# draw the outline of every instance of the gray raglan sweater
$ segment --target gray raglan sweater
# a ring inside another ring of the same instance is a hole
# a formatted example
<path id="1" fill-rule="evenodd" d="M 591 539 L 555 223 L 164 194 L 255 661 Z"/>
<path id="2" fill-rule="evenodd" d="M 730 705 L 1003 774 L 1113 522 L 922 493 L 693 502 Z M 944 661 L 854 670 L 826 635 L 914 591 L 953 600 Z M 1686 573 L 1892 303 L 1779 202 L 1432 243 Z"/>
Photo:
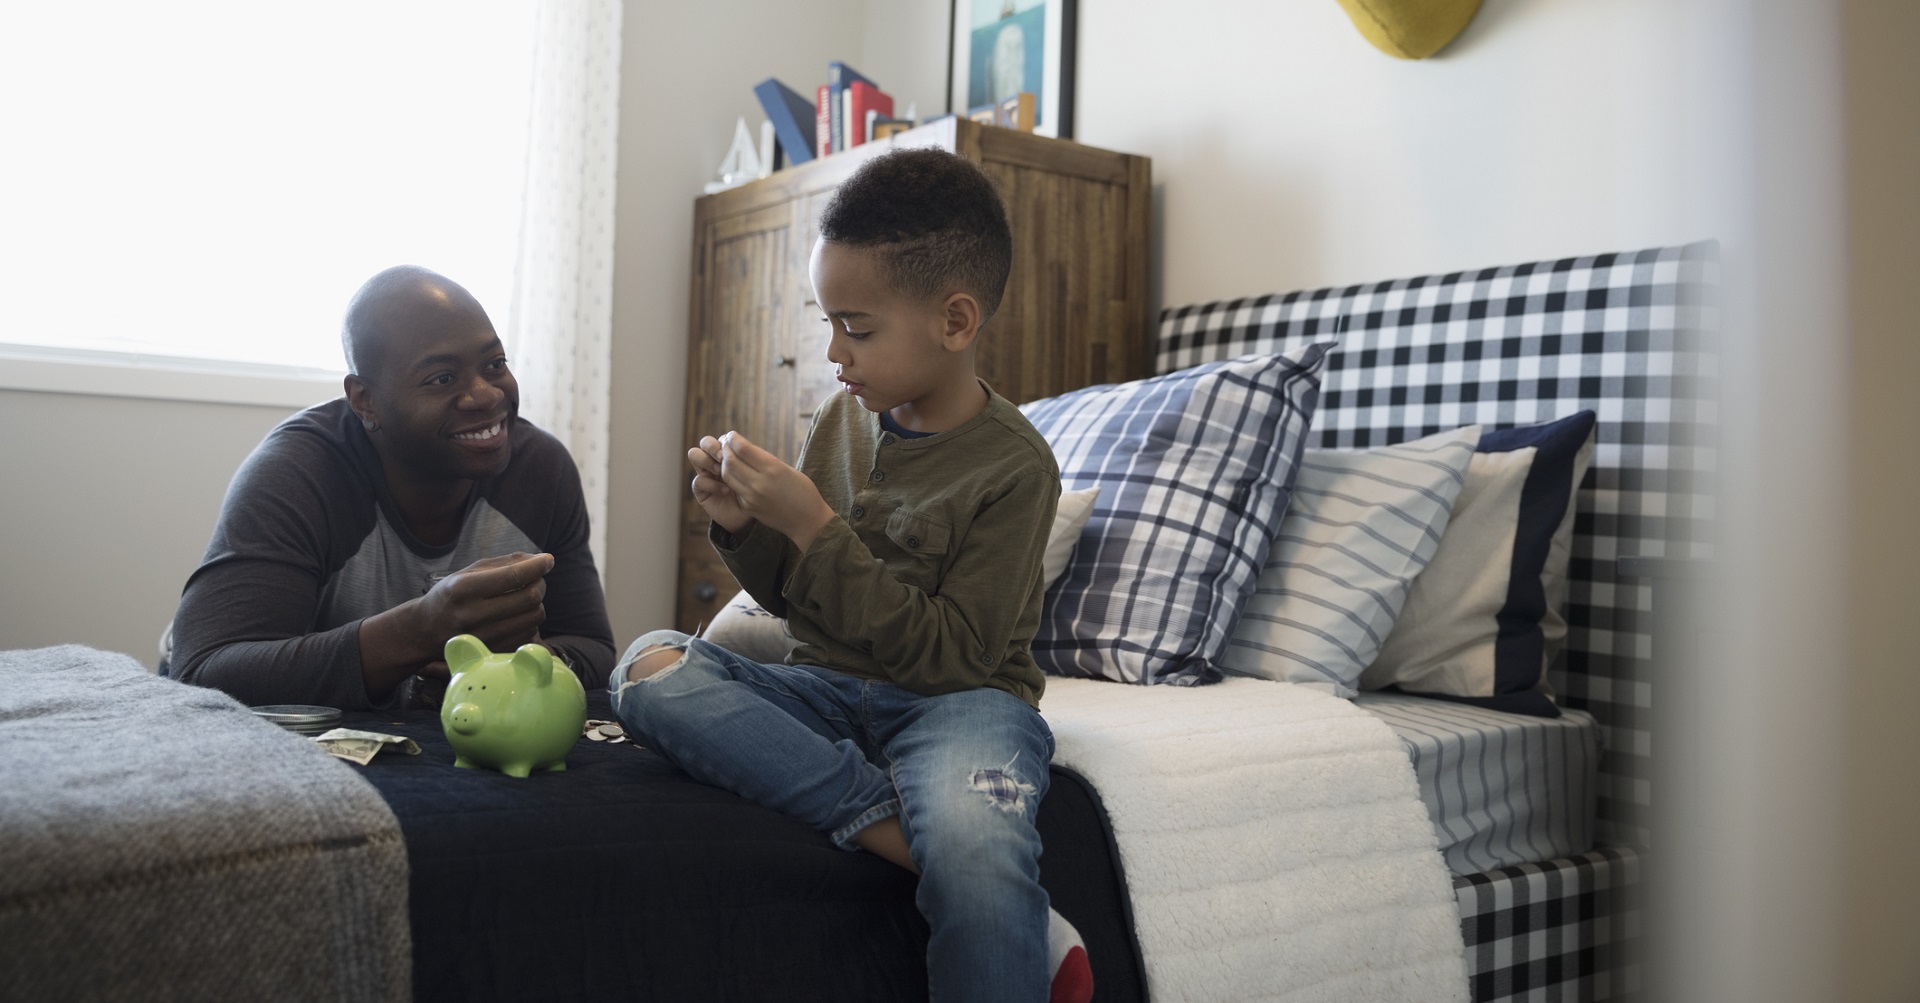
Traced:
<path id="1" fill-rule="evenodd" d="M 408 532 L 389 495 L 377 455 L 344 398 L 295 414 L 272 431 L 242 465 L 231 483 L 204 560 L 186 584 L 174 621 L 169 676 L 226 691 L 247 704 L 298 703 L 360 710 L 374 706 L 362 682 L 358 636 L 360 620 L 425 594 L 432 576 L 462 569 L 477 560 L 519 551 L 553 553 L 556 564 L 548 574 L 542 642 L 571 665 L 588 689 L 605 685 L 615 655 L 601 586 L 588 544 L 589 526 L 577 470 L 562 444 L 524 419 L 514 420 L 512 458 L 503 474 L 477 484 L 458 538 L 451 546 L 427 546 Z M 377 704 L 393 706 L 404 686 Z"/>

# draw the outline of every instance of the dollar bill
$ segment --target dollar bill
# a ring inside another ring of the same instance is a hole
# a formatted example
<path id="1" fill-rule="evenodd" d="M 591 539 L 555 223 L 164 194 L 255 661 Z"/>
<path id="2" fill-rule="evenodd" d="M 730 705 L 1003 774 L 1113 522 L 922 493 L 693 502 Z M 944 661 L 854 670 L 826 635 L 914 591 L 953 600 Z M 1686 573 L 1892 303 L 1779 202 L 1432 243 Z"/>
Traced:
<path id="1" fill-rule="evenodd" d="M 416 742 L 405 737 L 343 728 L 335 728 L 313 738 L 331 755 L 366 766 L 384 748 L 391 746 L 408 755 L 419 755 L 422 751 Z"/>

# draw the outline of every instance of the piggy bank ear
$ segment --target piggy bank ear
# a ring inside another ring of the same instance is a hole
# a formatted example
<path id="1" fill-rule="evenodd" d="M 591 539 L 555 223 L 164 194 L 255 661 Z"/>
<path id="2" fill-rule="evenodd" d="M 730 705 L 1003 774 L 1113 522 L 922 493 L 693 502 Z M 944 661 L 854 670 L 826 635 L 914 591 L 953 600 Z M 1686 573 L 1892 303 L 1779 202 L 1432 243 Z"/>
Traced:
<path id="1" fill-rule="evenodd" d="M 548 649 L 538 643 L 530 643 L 521 646 L 512 658 L 512 666 L 516 675 L 534 687 L 545 687 L 552 681 L 552 657 Z"/>
<path id="2" fill-rule="evenodd" d="M 451 672 L 457 674 L 476 666 L 491 654 L 483 642 L 471 634 L 463 634 L 454 637 L 447 642 L 444 649 L 445 660 Z"/>

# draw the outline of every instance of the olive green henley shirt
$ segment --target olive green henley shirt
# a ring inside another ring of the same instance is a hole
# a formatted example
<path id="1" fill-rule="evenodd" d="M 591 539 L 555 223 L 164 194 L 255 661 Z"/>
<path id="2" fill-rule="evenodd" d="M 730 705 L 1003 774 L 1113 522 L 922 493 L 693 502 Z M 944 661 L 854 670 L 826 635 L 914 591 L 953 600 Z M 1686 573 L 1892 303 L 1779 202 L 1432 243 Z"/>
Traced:
<path id="1" fill-rule="evenodd" d="M 743 588 L 771 613 L 785 618 L 798 644 L 788 661 L 829 667 L 858 677 L 887 681 L 926 696 L 992 686 L 1038 707 L 1045 679 L 1028 650 L 1040 620 L 1043 595 L 1042 558 L 1060 492 L 1057 464 L 1047 443 L 1019 410 L 982 383 L 989 400 L 982 413 L 954 428 L 924 438 L 904 438 L 883 430 L 877 417 L 849 395 L 837 394 L 817 409 L 798 464 L 836 513 L 804 555 L 782 534 L 755 523 L 739 538 L 713 524 L 710 539 Z"/>

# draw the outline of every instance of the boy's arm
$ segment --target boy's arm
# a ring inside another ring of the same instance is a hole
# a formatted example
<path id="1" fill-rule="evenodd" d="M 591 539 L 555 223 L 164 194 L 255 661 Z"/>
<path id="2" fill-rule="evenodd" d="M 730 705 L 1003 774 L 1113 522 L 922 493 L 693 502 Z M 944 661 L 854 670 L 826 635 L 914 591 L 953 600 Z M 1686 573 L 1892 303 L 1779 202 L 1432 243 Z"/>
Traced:
<path id="1" fill-rule="evenodd" d="M 768 611 L 784 619 L 788 614 L 781 590 L 789 563 L 810 544 L 823 526 L 839 519 L 808 476 L 733 431 L 717 440 L 707 437 L 688 455 L 700 473 L 693 484 L 697 499 L 715 520 L 710 530 L 711 541 L 743 587 Z"/>
<path id="2" fill-rule="evenodd" d="M 716 522 L 709 527 L 709 541 L 742 588 L 764 609 L 776 617 L 786 619 L 790 613 L 780 587 L 786 578 L 788 565 L 797 554 L 788 540 L 779 534 L 757 523 L 751 523 L 737 537 Z"/>
<path id="3" fill-rule="evenodd" d="M 934 594 L 898 580 L 841 519 L 831 520 L 794 563 L 784 590 L 788 605 L 805 610 L 830 635 L 867 648 L 896 684 L 926 696 L 981 687 L 1011 654 L 1026 647 L 1013 642 L 1016 634 L 1033 628 L 1041 583 L 1041 561 L 1059 493 L 1059 480 L 1037 467 L 1006 485 L 981 508 L 955 546 L 952 559 Z"/>

